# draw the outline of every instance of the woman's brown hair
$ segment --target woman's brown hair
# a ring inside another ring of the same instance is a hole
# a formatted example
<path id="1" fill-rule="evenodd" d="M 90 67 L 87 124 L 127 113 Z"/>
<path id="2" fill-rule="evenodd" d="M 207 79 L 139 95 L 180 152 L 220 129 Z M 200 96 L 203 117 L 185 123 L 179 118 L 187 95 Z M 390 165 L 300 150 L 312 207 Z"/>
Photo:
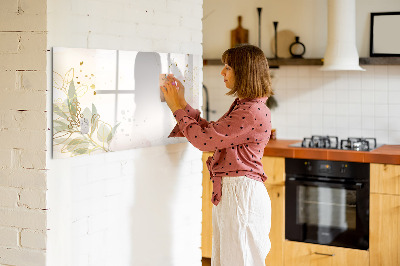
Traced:
<path id="1" fill-rule="evenodd" d="M 269 70 L 268 62 L 262 50 L 255 46 L 251 45 L 241 45 L 225 51 L 222 56 L 222 62 L 233 69 L 235 77 L 235 83 L 234 88 L 229 91 L 226 95 L 233 95 L 242 98 L 250 98 L 252 99 L 262 97 L 268 97 L 274 94 L 271 87 L 271 80 Z"/>

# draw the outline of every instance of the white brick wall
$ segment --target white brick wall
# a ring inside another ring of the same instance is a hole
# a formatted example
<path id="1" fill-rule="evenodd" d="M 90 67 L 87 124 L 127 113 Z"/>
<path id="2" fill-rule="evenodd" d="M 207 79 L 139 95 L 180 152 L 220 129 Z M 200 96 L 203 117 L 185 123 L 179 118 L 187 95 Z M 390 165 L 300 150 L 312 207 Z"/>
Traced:
<path id="1" fill-rule="evenodd" d="M 41 231 L 24 229 L 21 232 L 21 246 L 28 248 L 38 249 L 42 249 L 42 250 L 46 249 L 46 243 L 45 239 L 46 239 L 45 233 Z"/>
<path id="2" fill-rule="evenodd" d="M 18 247 L 19 237 L 19 230 L 15 228 L 0 228 L 0 246 L 2 247 L 6 246 L 7 247 L 13 247 L 17 248 Z"/>
<path id="3" fill-rule="evenodd" d="M 46 71 L 46 0 L 28 1 L 2 0 L 0 6 L 0 141 L 0 265 L 45 265 L 47 217 L 46 206 L 46 142 Z"/>
<path id="4" fill-rule="evenodd" d="M 120 266 L 141 265 L 201 265 L 201 190 L 202 172 L 201 153 L 187 142 L 178 144 L 140 149 L 60 160 L 51 160 L 51 152 L 47 154 L 48 181 L 47 206 L 49 210 L 48 221 L 47 264 L 60 266 L 81 265 L 116 265 Z M 202 0 L 101 0 L 48 0 L 48 50 L 55 46 L 186 53 L 202 55 Z M 51 96 L 47 100 L 49 115 L 51 111 Z M 50 57 L 48 63 L 48 74 L 52 73 Z M 51 136 L 49 132 L 48 143 L 49 148 Z M 196 82 L 202 83 L 201 75 Z M 52 126 L 49 116 L 48 128 Z M 47 86 L 51 88 L 50 78 Z"/>
<path id="5" fill-rule="evenodd" d="M 17 207 L 19 196 L 18 194 L 19 190 L 15 188 L 7 187 L 0 187 L 0 207 L 13 208 Z"/>

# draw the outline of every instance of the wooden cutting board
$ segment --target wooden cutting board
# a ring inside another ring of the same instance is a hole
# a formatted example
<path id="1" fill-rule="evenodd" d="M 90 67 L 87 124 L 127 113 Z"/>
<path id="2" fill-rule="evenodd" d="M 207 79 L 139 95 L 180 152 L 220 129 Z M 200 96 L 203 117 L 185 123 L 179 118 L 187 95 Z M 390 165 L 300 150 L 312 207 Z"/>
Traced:
<path id="1" fill-rule="evenodd" d="M 235 47 L 239 44 L 249 43 L 248 42 L 249 31 L 241 26 L 242 17 L 240 16 L 238 16 L 238 26 L 236 29 L 232 30 L 231 31 L 231 48 Z"/>

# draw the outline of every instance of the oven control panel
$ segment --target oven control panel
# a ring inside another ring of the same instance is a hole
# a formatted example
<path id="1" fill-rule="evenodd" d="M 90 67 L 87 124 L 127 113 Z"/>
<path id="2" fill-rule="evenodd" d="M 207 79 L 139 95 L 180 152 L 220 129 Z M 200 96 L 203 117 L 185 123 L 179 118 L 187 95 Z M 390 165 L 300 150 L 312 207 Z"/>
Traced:
<path id="1" fill-rule="evenodd" d="M 322 173 L 330 173 L 332 171 L 332 167 L 331 163 L 327 162 L 328 163 L 322 163 L 318 164 L 319 170 Z"/>
<path id="2" fill-rule="evenodd" d="M 286 162 L 285 166 L 286 170 L 286 174 L 294 175 L 307 176 L 324 176 L 329 177 L 344 178 L 369 179 L 369 163 L 348 162 L 338 161 L 316 160 L 298 159 L 286 158 Z"/>

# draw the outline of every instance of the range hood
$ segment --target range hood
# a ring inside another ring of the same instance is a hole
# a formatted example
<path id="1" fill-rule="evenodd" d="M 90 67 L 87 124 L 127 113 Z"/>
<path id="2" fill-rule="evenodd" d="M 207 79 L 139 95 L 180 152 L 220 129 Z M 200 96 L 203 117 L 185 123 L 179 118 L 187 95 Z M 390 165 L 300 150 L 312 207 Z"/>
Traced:
<path id="1" fill-rule="evenodd" d="M 359 57 L 356 46 L 356 22 L 355 20 L 356 8 L 355 0 L 328 0 L 328 40 L 327 47 L 325 52 L 323 65 L 319 70 L 326 71 L 355 70 L 360 71 L 366 71 L 359 66 Z"/>

